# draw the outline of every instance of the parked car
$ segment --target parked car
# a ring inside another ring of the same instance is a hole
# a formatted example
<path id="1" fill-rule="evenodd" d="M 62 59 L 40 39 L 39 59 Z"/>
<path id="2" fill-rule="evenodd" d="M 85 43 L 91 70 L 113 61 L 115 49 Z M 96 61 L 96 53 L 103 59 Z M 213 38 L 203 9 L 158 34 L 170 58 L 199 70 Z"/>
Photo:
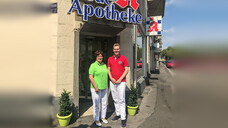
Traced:
<path id="1" fill-rule="evenodd" d="M 137 68 L 142 68 L 142 61 L 138 61 L 137 64 Z"/>
<path id="2" fill-rule="evenodd" d="M 174 68 L 176 66 L 176 62 L 173 60 L 170 60 L 166 61 L 166 67 L 169 68 Z"/>
<path id="3" fill-rule="evenodd" d="M 165 59 L 161 59 L 162 63 L 164 63 L 165 65 L 166 61 Z"/>

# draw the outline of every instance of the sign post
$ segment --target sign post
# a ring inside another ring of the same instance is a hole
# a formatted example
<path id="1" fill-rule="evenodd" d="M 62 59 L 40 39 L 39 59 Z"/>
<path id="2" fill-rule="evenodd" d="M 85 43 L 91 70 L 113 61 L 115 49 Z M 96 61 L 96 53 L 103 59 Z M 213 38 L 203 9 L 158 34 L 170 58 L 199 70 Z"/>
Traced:
<path id="1" fill-rule="evenodd" d="M 157 46 L 156 48 L 154 47 L 155 41 L 155 37 L 158 36 L 162 36 L 162 16 L 154 16 L 150 17 L 147 17 L 146 22 L 146 36 L 149 36 L 149 38 L 152 42 L 150 50 L 151 50 L 150 61 L 151 62 L 150 67 L 151 72 L 155 72 L 156 69 L 155 54 L 154 50 L 157 51 L 158 44 L 155 46 Z"/>

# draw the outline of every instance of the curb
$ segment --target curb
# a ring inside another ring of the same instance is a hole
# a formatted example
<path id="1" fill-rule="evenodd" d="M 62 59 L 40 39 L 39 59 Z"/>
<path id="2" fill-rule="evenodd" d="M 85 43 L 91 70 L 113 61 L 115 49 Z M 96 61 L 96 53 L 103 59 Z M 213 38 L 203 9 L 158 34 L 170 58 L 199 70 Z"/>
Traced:
<path id="1" fill-rule="evenodd" d="M 143 92 L 142 97 L 143 95 L 143 98 L 139 107 L 139 109 L 138 114 L 137 114 L 134 116 L 128 116 L 128 122 L 127 127 L 133 128 L 137 128 L 139 126 L 149 117 L 155 112 L 156 101 L 157 95 L 157 84 L 154 84 L 154 86 L 146 86 L 146 87 Z"/>
<path id="2" fill-rule="evenodd" d="M 168 72 L 171 76 L 173 79 L 175 75 L 170 69 L 167 68 L 165 64 L 163 64 L 163 65 Z M 173 96 L 175 93 L 175 89 L 173 84 L 169 85 L 171 86 L 171 91 Z"/>
<path id="3" fill-rule="evenodd" d="M 169 69 L 167 68 L 165 64 L 162 64 L 167 70 L 172 77 L 174 77 L 174 73 Z"/>

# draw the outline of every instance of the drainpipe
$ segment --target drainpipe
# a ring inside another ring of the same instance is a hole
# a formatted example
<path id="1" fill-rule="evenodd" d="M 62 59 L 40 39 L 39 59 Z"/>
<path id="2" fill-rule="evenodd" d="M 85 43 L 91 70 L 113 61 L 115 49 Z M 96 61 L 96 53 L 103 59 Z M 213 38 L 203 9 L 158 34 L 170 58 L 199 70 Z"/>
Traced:
<path id="1" fill-rule="evenodd" d="M 148 71 L 147 56 L 147 42 L 148 44 L 147 38 L 150 38 L 146 35 L 145 34 L 145 38 L 144 36 L 142 43 L 143 41 L 143 73 L 146 83 L 146 85 L 149 85 Z M 144 16 L 145 16 L 144 19 L 145 22 L 148 15 L 147 11 L 148 12 L 147 0 L 145 0 L 144 3 L 145 3 L 145 7 L 146 7 L 144 11 L 145 11 Z M 146 32 L 144 33 L 146 34 Z"/>
<path id="2" fill-rule="evenodd" d="M 135 40 L 134 38 L 135 42 L 134 47 L 135 45 L 134 49 L 135 47 L 135 53 L 132 54 L 135 54 L 134 58 L 135 56 L 134 60 L 135 60 L 134 64 L 135 62 L 134 66 L 135 64 L 134 71 L 134 77 L 133 75 L 134 79 L 134 87 L 137 87 L 137 25 L 134 25 L 134 36 Z"/>
<path id="3" fill-rule="evenodd" d="M 151 46 L 151 65 L 149 66 L 151 66 L 150 70 L 151 68 L 151 73 L 154 73 L 155 71 L 155 59 L 154 46 L 154 36 L 152 36 L 151 38 L 150 36 L 151 43 L 152 41 Z"/>
<path id="4" fill-rule="evenodd" d="M 147 36 L 146 36 L 144 37 L 143 38 L 142 43 L 142 47 L 143 57 L 142 55 L 143 61 L 143 75 L 147 85 L 148 84 L 147 80 L 148 82 L 147 68 Z"/>

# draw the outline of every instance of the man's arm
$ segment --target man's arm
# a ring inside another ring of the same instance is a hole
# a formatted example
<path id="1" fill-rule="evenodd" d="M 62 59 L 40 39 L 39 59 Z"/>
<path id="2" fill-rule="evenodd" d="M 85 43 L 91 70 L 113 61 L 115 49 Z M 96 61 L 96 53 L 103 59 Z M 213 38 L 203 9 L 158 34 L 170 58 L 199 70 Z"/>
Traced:
<path id="1" fill-rule="evenodd" d="M 122 78 L 125 78 L 129 71 L 129 67 L 125 67 L 125 70 L 121 77 L 117 80 L 117 84 L 122 83 L 120 82 L 124 79 Z"/>
<path id="2" fill-rule="evenodd" d="M 108 67 L 108 73 L 109 77 L 113 84 L 116 84 L 116 80 L 112 77 L 111 73 L 111 69 L 112 68 Z"/>

